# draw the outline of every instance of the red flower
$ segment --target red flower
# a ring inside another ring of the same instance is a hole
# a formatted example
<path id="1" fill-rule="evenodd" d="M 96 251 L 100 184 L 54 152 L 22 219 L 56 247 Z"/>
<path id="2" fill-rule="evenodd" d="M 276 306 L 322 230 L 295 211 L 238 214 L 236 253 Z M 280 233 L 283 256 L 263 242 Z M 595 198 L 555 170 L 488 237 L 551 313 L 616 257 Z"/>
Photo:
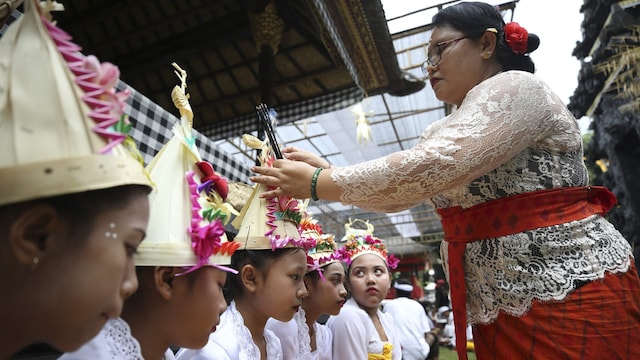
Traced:
<path id="1" fill-rule="evenodd" d="M 520 54 L 524 54 L 527 52 L 528 32 L 525 28 L 521 27 L 517 22 L 511 22 L 506 24 L 504 28 L 505 36 L 505 40 L 507 44 L 512 50 L 515 53 Z"/>

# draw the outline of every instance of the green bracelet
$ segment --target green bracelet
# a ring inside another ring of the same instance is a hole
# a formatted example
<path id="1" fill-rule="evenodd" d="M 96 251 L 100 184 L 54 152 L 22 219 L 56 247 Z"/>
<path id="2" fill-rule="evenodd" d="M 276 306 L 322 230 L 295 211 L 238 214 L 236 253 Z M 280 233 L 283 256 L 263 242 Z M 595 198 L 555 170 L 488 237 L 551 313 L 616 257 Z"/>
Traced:
<path id="1" fill-rule="evenodd" d="M 318 201 L 319 199 L 316 194 L 316 189 L 317 181 L 321 171 L 324 169 L 320 167 L 315 170 L 315 171 L 312 177 L 311 182 L 311 197 L 314 201 Z"/>

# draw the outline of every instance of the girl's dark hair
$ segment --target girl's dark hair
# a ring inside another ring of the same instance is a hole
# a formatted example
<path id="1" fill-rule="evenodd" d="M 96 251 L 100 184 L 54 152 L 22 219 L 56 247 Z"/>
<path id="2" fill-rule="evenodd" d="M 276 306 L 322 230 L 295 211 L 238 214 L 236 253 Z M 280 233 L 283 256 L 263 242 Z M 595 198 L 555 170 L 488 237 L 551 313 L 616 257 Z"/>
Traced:
<path id="1" fill-rule="evenodd" d="M 128 205 L 130 201 L 139 196 L 147 196 L 151 190 L 148 186 L 140 185 L 125 185 L 110 188 L 88 191 L 37 199 L 13 205 L 11 204 L 0 208 L 0 214 L 7 212 L 17 213 L 16 209 L 38 203 L 47 203 L 57 210 L 63 220 L 72 225 L 71 228 L 71 234 L 69 234 L 70 244 L 77 245 L 81 244 L 87 232 L 93 227 L 95 219 L 103 212 L 115 209 L 121 209 Z"/>
<path id="2" fill-rule="evenodd" d="M 297 251 L 300 248 L 286 248 L 273 250 L 268 249 L 264 250 L 238 250 L 234 252 L 231 258 L 231 268 L 236 269 L 240 272 L 244 266 L 250 264 L 264 274 L 266 274 L 269 270 L 270 265 L 278 259 Z M 240 273 L 236 274 L 228 273 L 224 289 L 224 293 L 225 299 L 228 303 L 238 296 L 243 294 L 243 287 L 240 277 Z"/>
<path id="3" fill-rule="evenodd" d="M 504 70 L 520 70 L 532 73 L 535 71 L 535 66 L 528 54 L 536 50 L 540 44 L 540 40 L 536 34 L 528 33 L 527 50 L 525 54 L 517 54 L 506 44 L 504 30 L 505 23 L 500 13 L 496 7 L 482 2 L 463 2 L 445 8 L 432 17 L 432 23 L 433 27 L 448 26 L 460 31 L 471 38 L 480 37 L 489 28 L 493 28 L 498 29 L 496 50 L 497 60 Z"/>

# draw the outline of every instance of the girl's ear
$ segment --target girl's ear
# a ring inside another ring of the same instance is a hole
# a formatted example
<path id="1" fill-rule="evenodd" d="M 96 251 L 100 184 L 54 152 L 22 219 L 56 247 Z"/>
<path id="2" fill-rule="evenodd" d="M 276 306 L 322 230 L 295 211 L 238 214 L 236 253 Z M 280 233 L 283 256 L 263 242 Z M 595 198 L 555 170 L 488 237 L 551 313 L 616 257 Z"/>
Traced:
<path id="1" fill-rule="evenodd" d="M 61 241 L 61 233 L 59 227 L 65 225 L 60 218 L 57 212 L 51 205 L 43 203 L 39 203 L 22 210 L 12 221 L 9 226 L 8 237 L 8 244 L 10 253 L 18 264 L 34 267 L 45 259 L 47 254 L 51 251 L 53 241 L 57 240 Z M 58 230 L 58 236 L 56 237 L 56 230 Z"/>
<path id="2" fill-rule="evenodd" d="M 242 268 L 239 273 L 242 285 L 248 292 L 255 292 L 262 278 L 261 273 L 254 265 L 250 264 L 245 264 Z"/>
<path id="3" fill-rule="evenodd" d="M 178 267 L 158 266 L 154 268 L 154 272 L 153 277 L 156 290 L 165 300 L 169 300 L 173 296 L 175 288 L 174 286 L 175 282 L 175 276 L 180 273 L 185 269 Z"/>

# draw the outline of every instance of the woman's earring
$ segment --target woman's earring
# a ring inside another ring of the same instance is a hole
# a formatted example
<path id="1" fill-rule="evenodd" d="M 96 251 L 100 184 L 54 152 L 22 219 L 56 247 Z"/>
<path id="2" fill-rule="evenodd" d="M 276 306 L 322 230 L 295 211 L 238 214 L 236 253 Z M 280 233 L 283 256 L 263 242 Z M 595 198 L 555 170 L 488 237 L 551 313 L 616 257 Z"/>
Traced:
<path id="1" fill-rule="evenodd" d="M 39 263 L 39 259 L 38 257 L 34 257 L 32 260 L 31 271 L 32 269 L 32 271 L 36 269 L 36 268 Z"/>

